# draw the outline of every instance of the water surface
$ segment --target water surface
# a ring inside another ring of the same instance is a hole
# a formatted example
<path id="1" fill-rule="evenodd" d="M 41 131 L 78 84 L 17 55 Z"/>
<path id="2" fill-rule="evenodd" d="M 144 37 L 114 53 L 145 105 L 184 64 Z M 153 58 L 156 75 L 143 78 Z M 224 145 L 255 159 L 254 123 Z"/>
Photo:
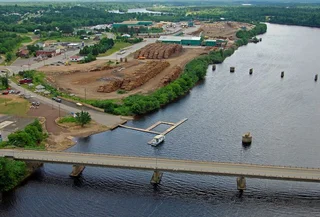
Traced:
<path id="1" fill-rule="evenodd" d="M 248 45 L 239 49 L 213 72 L 209 69 L 205 81 L 194 88 L 189 95 L 159 111 L 127 124 L 145 128 L 160 120 L 164 121 L 177 122 L 184 118 L 189 118 L 186 122 L 167 135 L 165 143 L 158 148 L 154 148 L 147 145 L 152 135 L 125 129 L 118 129 L 78 140 L 77 145 L 67 151 L 80 152 L 105 153 L 123 155 L 175 158 L 180 159 L 206 160 L 309 167 L 320 167 L 320 147 L 319 143 L 320 115 L 320 83 L 314 82 L 314 75 L 319 72 L 320 66 L 318 59 L 319 44 L 315 43 L 320 36 L 320 30 L 312 28 L 269 24 L 267 33 L 262 36 L 262 43 Z M 0 216 L 116 216 L 243 216 L 320 216 L 320 184 L 310 183 L 252 179 L 247 179 L 247 189 L 241 197 L 236 189 L 236 181 L 234 177 L 225 177 L 168 173 L 164 173 L 162 184 L 157 188 L 153 188 L 149 183 L 152 173 L 147 171 L 127 170 L 87 167 L 80 179 L 74 180 L 68 177 L 72 167 L 65 165 L 46 164 L 31 180 L 11 193 L 4 196 L 4 200 L 0 205 Z M 253 136 L 253 142 L 250 148 L 244 149 L 241 144 L 241 135 L 249 130 Z M 237 67 L 234 74 L 229 73 L 229 66 Z M 249 68 L 254 68 L 254 75 L 249 75 Z M 284 79 L 279 78 L 281 71 L 285 71 Z"/>

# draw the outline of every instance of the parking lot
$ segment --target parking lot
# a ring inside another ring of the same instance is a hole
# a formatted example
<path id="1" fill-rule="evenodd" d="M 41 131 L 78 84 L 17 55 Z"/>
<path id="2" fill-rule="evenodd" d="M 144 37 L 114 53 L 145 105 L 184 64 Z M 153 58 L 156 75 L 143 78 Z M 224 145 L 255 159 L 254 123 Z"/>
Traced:
<path id="1" fill-rule="evenodd" d="M 5 141 L 7 140 L 8 135 L 19 130 L 20 130 L 24 129 L 27 125 L 33 122 L 36 118 L 34 117 L 24 117 L 5 115 L 0 115 L 0 133 L 2 136 L 2 140 Z"/>

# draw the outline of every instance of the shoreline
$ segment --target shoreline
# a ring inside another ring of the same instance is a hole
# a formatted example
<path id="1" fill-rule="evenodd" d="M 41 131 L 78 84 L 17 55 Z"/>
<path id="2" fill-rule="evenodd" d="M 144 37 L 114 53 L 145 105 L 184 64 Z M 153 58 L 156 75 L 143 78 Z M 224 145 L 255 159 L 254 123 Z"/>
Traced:
<path id="1" fill-rule="evenodd" d="M 58 123 L 59 118 L 55 120 L 55 121 L 58 126 L 66 130 L 66 132 L 61 132 L 57 135 L 53 134 L 49 135 L 46 142 L 46 150 L 49 151 L 64 151 L 76 145 L 77 141 L 75 141 L 76 136 L 77 137 L 88 137 L 92 135 L 108 131 L 112 129 L 112 128 L 105 126 L 102 125 L 92 120 L 89 124 L 83 127 L 81 127 L 73 123 L 71 124 L 64 124 Z"/>

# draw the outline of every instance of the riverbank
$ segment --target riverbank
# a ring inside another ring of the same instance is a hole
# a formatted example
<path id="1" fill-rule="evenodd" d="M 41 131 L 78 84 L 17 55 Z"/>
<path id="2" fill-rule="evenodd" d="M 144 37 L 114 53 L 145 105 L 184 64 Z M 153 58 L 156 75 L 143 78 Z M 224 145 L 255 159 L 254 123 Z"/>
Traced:
<path id="1" fill-rule="evenodd" d="M 92 135 L 110 130 L 111 128 L 102 125 L 94 121 L 92 121 L 88 124 L 83 127 L 79 126 L 74 123 L 60 123 L 58 122 L 60 118 L 59 118 L 55 121 L 57 125 L 65 130 L 61 132 L 57 135 L 51 134 L 53 135 L 50 135 L 46 142 L 46 150 L 51 151 L 63 151 L 71 147 L 76 144 L 75 136 L 76 137 L 87 137 Z"/>

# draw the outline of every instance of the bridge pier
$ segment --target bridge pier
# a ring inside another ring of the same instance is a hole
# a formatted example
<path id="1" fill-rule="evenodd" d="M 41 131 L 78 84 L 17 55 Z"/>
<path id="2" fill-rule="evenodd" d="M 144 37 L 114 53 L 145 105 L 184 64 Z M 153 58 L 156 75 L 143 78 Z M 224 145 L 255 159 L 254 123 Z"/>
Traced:
<path id="1" fill-rule="evenodd" d="M 245 177 L 241 176 L 237 178 L 237 189 L 240 191 L 246 190 L 246 181 Z"/>
<path id="2" fill-rule="evenodd" d="M 155 185 L 160 184 L 162 177 L 163 173 L 157 170 L 155 170 L 150 181 L 151 184 Z"/>
<path id="3" fill-rule="evenodd" d="M 79 177 L 85 168 L 85 166 L 81 165 L 73 165 L 72 172 L 70 173 L 70 177 Z"/>

